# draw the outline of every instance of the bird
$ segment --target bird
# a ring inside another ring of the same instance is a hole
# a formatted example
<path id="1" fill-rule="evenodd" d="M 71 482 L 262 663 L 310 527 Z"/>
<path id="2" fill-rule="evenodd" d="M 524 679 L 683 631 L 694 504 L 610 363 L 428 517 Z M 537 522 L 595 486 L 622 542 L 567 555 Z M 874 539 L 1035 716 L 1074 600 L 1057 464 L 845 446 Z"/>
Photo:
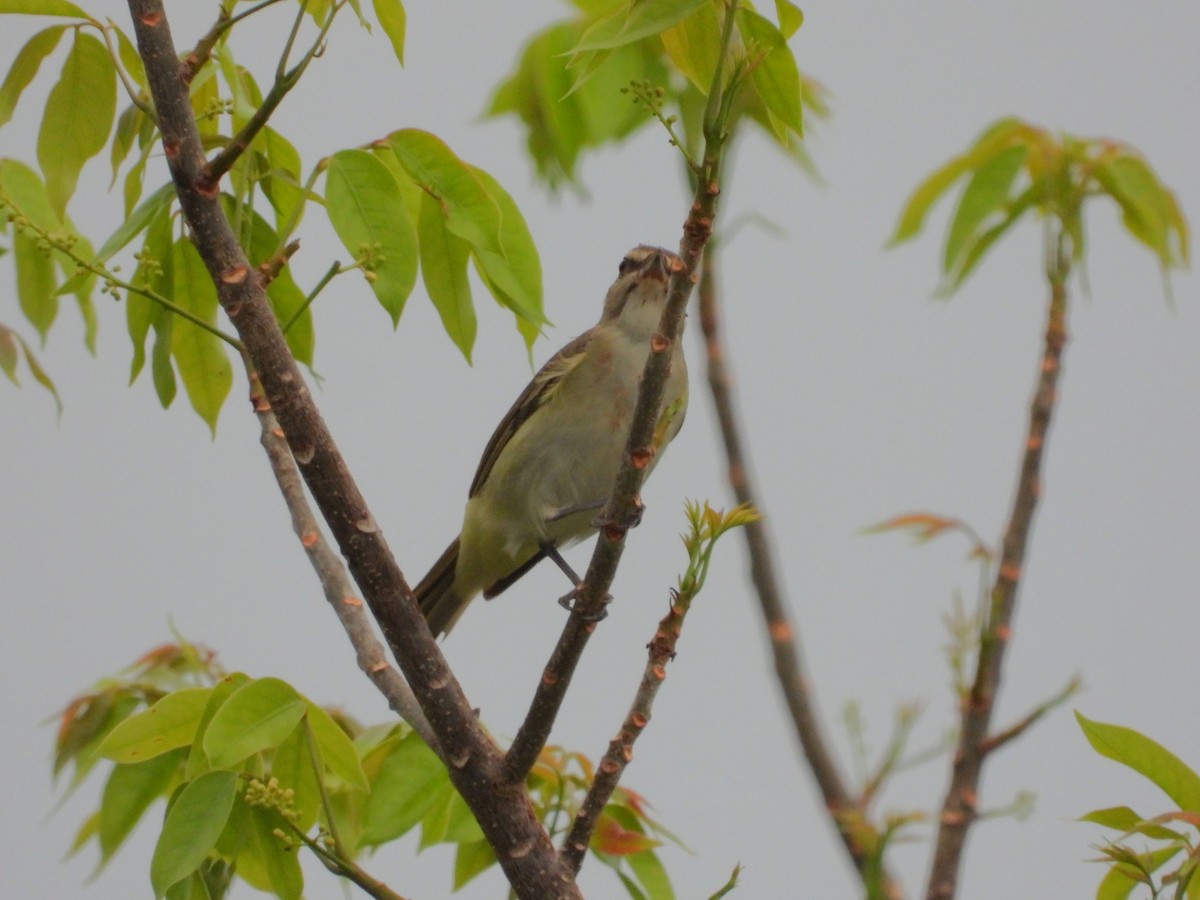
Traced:
<path id="1" fill-rule="evenodd" d="M 536 374 L 497 426 L 483 453 L 468 494 L 461 530 L 414 591 L 424 618 L 435 636 L 446 635 L 476 596 L 494 599 L 544 558 L 551 557 L 575 583 L 579 582 L 558 552 L 596 533 L 595 517 L 608 500 L 625 449 L 644 368 L 667 301 L 671 273 L 684 269 L 678 256 L 657 246 L 639 245 L 623 256 L 616 279 L 607 291 L 599 323 L 566 344 Z M 686 363 L 677 339 L 654 433 L 654 448 L 647 475 L 684 423 L 688 396 Z"/>

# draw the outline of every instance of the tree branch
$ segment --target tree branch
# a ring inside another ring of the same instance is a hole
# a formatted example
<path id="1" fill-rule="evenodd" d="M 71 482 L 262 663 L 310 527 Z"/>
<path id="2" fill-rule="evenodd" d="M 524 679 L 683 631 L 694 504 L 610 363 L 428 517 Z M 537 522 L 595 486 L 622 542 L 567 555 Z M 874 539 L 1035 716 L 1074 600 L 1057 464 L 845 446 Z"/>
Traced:
<path id="1" fill-rule="evenodd" d="M 311 61 L 317 56 L 335 16 L 342 4 L 336 1 L 331 6 L 327 17 L 316 39 L 310 48 L 293 68 L 284 72 L 283 68 L 286 63 L 287 49 L 280 63 L 280 68 L 270 90 L 259 107 L 242 128 L 207 165 L 206 179 L 214 190 L 222 177 L 230 170 L 268 121 L 280 103 L 298 82 Z M 297 11 L 297 27 L 304 14 L 304 9 Z M 288 43 L 289 51 L 295 35 L 295 28 Z"/>
<path id="2" fill-rule="evenodd" d="M 622 554 L 627 531 L 640 519 L 643 508 L 639 493 L 654 454 L 653 437 L 675 346 L 681 334 L 687 303 L 698 277 L 696 273 L 715 218 L 724 148 L 728 139 L 729 112 L 726 103 L 710 102 L 705 121 L 705 146 L 693 203 L 684 224 L 678 253 L 683 265 L 672 271 L 666 305 L 656 334 L 652 338 L 624 455 L 611 495 L 599 518 L 600 531 L 586 575 L 576 591 L 572 612 L 539 682 L 532 704 L 504 760 L 505 779 L 512 783 L 522 783 L 545 744 L 580 657 L 610 598 L 608 593 Z M 719 63 L 709 92 L 724 98 L 736 92 L 736 78 L 726 85 L 723 64 Z M 719 60 L 723 60 L 730 43 L 737 4 L 734 0 L 726 11 Z"/>
<path id="3" fill-rule="evenodd" d="M 278 486 L 291 515 L 293 528 L 322 586 L 326 598 L 346 632 L 355 651 L 358 665 L 385 698 L 392 710 L 409 724 L 435 753 L 439 752 L 436 739 L 409 686 L 388 661 L 385 648 L 377 639 L 360 600 L 355 593 L 342 561 L 324 538 L 305 496 L 299 472 L 289 451 L 281 429 L 264 394 L 261 383 L 248 360 L 244 356 L 250 388 L 250 401 L 261 427 L 261 443 L 266 453 Z"/>
<path id="4" fill-rule="evenodd" d="M 666 665 L 675 658 L 675 650 L 693 595 L 685 595 L 673 590 L 670 610 L 660 621 L 654 637 L 648 645 L 648 660 L 631 706 L 616 737 L 610 741 L 609 748 L 599 763 L 592 783 L 562 845 L 559 856 L 573 871 L 578 872 L 601 814 L 619 783 L 625 769 L 633 756 L 633 746 L 650 720 L 654 699 L 666 676 Z"/>
<path id="5" fill-rule="evenodd" d="M 834 759 L 822 729 L 805 673 L 798 635 L 788 612 L 773 559 L 772 541 L 765 517 L 744 526 L 753 582 L 773 655 L 776 674 L 799 744 L 848 856 L 862 879 L 866 879 L 873 864 L 851 823 L 867 821 L 862 803 L 852 796 Z M 737 500 L 763 511 L 749 475 L 743 439 L 736 412 L 736 402 L 726 364 L 726 352 L 721 341 L 718 303 L 715 248 L 710 248 L 704 262 L 699 288 L 700 325 L 705 339 L 708 383 L 717 415 L 727 462 L 727 478 Z M 898 883 L 884 875 L 885 897 L 898 898 L 903 895 Z"/>
<path id="6" fill-rule="evenodd" d="M 947 900 L 955 895 L 968 830 L 978 816 L 977 799 L 982 766 L 988 752 L 1004 741 L 987 737 L 1002 676 L 1002 661 L 1011 637 L 1011 626 L 1034 514 L 1041 492 L 1041 465 L 1049 426 L 1054 411 L 1063 350 L 1067 339 L 1066 324 L 1067 302 L 1066 282 L 1071 266 L 1062 230 L 1048 238 L 1047 275 L 1051 288 L 1042 355 L 1014 502 L 1004 536 L 997 574 L 991 591 L 988 614 L 982 634 L 974 681 L 962 704 L 960 729 L 949 787 L 943 803 L 927 891 L 928 900 Z"/>
<path id="7" fill-rule="evenodd" d="M 248 261 L 220 208 L 217 186 L 208 178 L 207 162 L 190 108 L 185 78 L 186 67 L 178 60 L 161 0 L 127 0 L 159 119 L 163 147 L 185 216 L 201 256 L 217 289 L 219 302 L 239 333 L 306 483 L 406 679 L 413 690 L 447 760 L 450 779 L 473 812 L 516 894 L 530 898 L 580 898 L 570 872 L 561 864 L 521 785 L 502 783 L 499 752 L 477 722 L 472 709 L 423 620 L 410 589 L 312 399 L 269 306 L 259 276 Z"/>

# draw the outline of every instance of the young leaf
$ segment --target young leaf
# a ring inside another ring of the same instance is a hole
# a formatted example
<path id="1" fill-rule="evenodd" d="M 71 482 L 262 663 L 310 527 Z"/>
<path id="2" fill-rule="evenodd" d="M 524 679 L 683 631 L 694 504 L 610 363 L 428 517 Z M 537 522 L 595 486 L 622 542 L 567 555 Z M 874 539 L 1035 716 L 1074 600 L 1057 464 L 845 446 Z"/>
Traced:
<path id="1" fill-rule="evenodd" d="M 776 11 L 780 30 L 785 39 L 789 39 L 796 33 L 803 23 L 804 18 L 802 10 L 789 0 L 775 0 Z"/>
<path id="2" fill-rule="evenodd" d="M 48 55 L 53 52 L 67 26 L 58 25 L 42 30 L 29 39 L 16 56 L 0 88 L 0 127 L 10 120 L 22 93 L 35 76 L 41 64 Z"/>
<path id="3" fill-rule="evenodd" d="M 1184 811 L 1200 811 L 1200 777 L 1176 756 L 1156 742 L 1129 728 L 1093 721 L 1076 712 L 1076 717 L 1088 741 L 1098 753 L 1126 765 L 1156 784 Z"/>
<path id="4" fill-rule="evenodd" d="M 213 717 L 234 692 L 251 680 L 248 676 L 240 672 L 236 672 L 225 675 L 214 687 L 206 705 L 190 749 L 184 772 L 184 780 L 191 780 L 212 768 L 203 749 L 203 738 Z"/>
<path id="5" fill-rule="evenodd" d="M 174 749 L 190 744 L 193 740 L 212 689 L 208 688 L 186 688 L 165 695 L 151 707 L 117 724 L 107 735 L 98 747 L 97 754 L 119 763 L 132 763 L 150 759 Z"/>
<path id="6" fill-rule="evenodd" d="M 455 857 L 453 880 L 453 890 L 458 891 L 471 880 L 497 862 L 493 849 L 485 840 L 468 843 L 459 843 Z"/>
<path id="7" fill-rule="evenodd" d="M 744 39 L 757 48 L 757 52 L 765 54 L 750 73 L 756 89 L 770 113 L 786 128 L 798 134 L 802 133 L 801 85 L 798 68 L 786 39 L 776 26 L 764 17 L 748 9 L 738 9 L 738 27 Z M 782 142 L 786 141 L 786 131 L 778 136 Z"/>
<path id="8" fill-rule="evenodd" d="M 231 766 L 260 751 L 279 746 L 294 730 L 305 713 L 305 702 L 290 685 L 276 678 L 262 678 L 250 682 L 235 691 L 213 716 L 203 736 L 204 751 L 215 768 Z"/>
<path id="9" fill-rule="evenodd" d="M 137 207 L 108 238 L 99 250 L 98 259 L 105 262 L 126 246 L 131 240 L 148 227 L 151 222 L 162 215 L 164 210 L 169 208 L 176 195 L 173 183 L 169 182 L 158 189 Z"/>
<path id="10" fill-rule="evenodd" d="M 303 876 L 295 850 L 281 841 L 274 833 L 281 825 L 280 816 L 270 810 L 250 807 L 247 811 L 247 825 L 243 850 L 237 856 L 236 871 L 257 889 L 271 893 L 284 900 L 299 900 L 303 893 Z"/>
<path id="11" fill-rule="evenodd" d="M 475 258 L 497 300 L 537 329 L 548 322 L 543 312 L 542 301 L 542 273 L 538 253 L 524 218 L 510 195 L 491 175 L 481 169 L 469 167 L 489 194 L 499 205 L 502 215 L 500 238 L 503 251 L 502 257 L 475 247 Z"/>
<path id="12" fill-rule="evenodd" d="M 37 153 L 51 203 L 60 219 L 64 217 L 67 204 L 74 191 L 83 163 L 103 149 L 112 126 L 116 105 L 116 75 L 103 42 L 78 30 L 72 48 L 65 61 L 60 79 L 50 91 L 38 136 Z"/>
<path id="13" fill-rule="evenodd" d="M 612 49 L 661 32 L 685 18 L 698 8 L 712 0 L 635 0 L 626 7 L 619 9 L 589 27 L 572 51 L 577 54 L 588 50 Z"/>
<path id="14" fill-rule="evenodd" d="M 232 368 L 222 342 L 212 333 L 189 321 L 173 316 L 171 353 L 192 406 L 214 435 L 219 412 L 232 386 Z M 177 304 L 211 325 L 216 324 L 218 304 L 215 287 L 195 247 L 189 240 L 181 239 L 174 246 L 172 254 L 173 282 L 173 299 Z"/>
<path id="15" fill-rule="evenodd" d="M 0 0 L 0 14 L 11 13 L 89 18 L 81 8 L 67 0 Z"/>
<path id="16" fill-rule="evenodd" d="M 305 699 L 308 724 L 316 742 L 320 757 L 326 768 L 348 786 L 365 792 L 371 789 L 363 769 L 353 742 L 343 729 L 339 727 L 326 710 Z"/>
<path id="17" fill-rule="evenodd" d="M 966 243 L 989 216 L 1002 209 L 1009 196 L 1009 192 L 1027 157 L 1028 147 L 1017 145 L 1001 150 L 978 167 L 965 188 L 950 226 L 943 257 L 943 272 L 950 273 L 959 261 Z"/>
<path id="18" fill-rule="evenodd" d="M 691 15 L 662 32 L 659 36 L 666 51 L 672 62 L 703 95 L 707 96 L 720 52 L 720 22 L 715 5 L 708 3 L 700 7 Z"/>
<path id="19" fill-rule="evenodd" d="M 447 781 L 445 769 L 435 755 L 413 734 L 403 739 L 382 765 L 364 809 L 362 841 L 364 845 L 382 844 L 404 834 L 420 822 L 435 800 L 440 786 Z"/>
<path id="20" fill-rule="evenodd" d="M 20 308 L 30 323 L 35 327 L 44 346 L 47 334 L 58 313 L 57 276 L 49 252 L 41 248 L 37 239 L 19 229 L 14 235 L 12 245 L 16 274 L 16 290 Z"/>
<path id="21" fill-rule="evenodd" d="M 156 215 L 147 226 L 146 235 L 139 253 L 139 262 L 131 283 L 163 295 L 171 294 L 173 279 L 172 267 L 171 220 L 168 207 L 160 207 Z M 127 329 L 133 345 L 129 384 L 133 384 L 145 364 L 145 341 L 151 327 L 160 329 L 169 314 L 157 302 L 130 291 L 125 300 Z"/>
<path id="22" fill-rule="evenodd" d="M 404 64 L 404 47 L 406 27 L 406 14 L 400 0 L 372 0 L 375 13 L 381 27 L 391 43 L 397 59 L 402 67 Z"/>
<path id="23" fill-rule="evenodd" d="M 470 255 L 470 246 L 466 241 L 449 231 L 444 221 L 440 205 L 423 191 L 418 222 L 421 273 L 426 290 L 440 317 L 447 333 L 459 348 L 469 364 L 477 326 L 467 271 L 467 266 Z"/>
<path id="24" fill-rule="evenodd" d="M 417 269 L 417 234 L 405 208 L 399 187 L 385 165 L 368 152 L 360 150 L 344 150 L 334 155 L 329 162 L 326 185 L 326 202 L 329 219 L 342 242 L 357 260 L 366 258 L 366 269 L 372 290 L 396 325 L 415 282 Z"/>
<path id="25" fill-rule="evenodd" d="M 500 206 L 473 174 L 472 168 L 459 159 L 447 145 L 434 135 L 417 129 L 404 129 L 388 135 L 388 142 L 397 158 L 413 180 L 441 205 L 447 229 L 480 249 L 503 255 L 501 240 L 502 216 Z"/>
<path id="26" fill-rule="evenodd" d="M 305 728 L 295 728 L 291 733 L 276 749 L 271 759 L 270 776 L 278 781 L 281 788 L 291 790 L 293 808 L 296 814 L 294 823 L 299 830 L 307 832 L 316 821 L 321 808 L 320 791 Z"/>
<path id="27" fill-rule="evenodd" d="M 237 777 L 234 772 L 217 770 L 206 773 L 184 786 L 169 809 L 152 858 L 150 874 L 156 897 L 162 897 L 171 886 L 191 875 L 201 864 L 220 836 L 231 811 L 235 797 Z"/>
<path id="28" fill-rule="evenodd" d="M 182 747 L 139 763 L 115 765 L 105 785 L 101 797 L 97 834 L 101 852 L 101 866 L 112 857 L 141 818 L 149 805 L 164 794 L 178 772 L 186 751 Z"/>

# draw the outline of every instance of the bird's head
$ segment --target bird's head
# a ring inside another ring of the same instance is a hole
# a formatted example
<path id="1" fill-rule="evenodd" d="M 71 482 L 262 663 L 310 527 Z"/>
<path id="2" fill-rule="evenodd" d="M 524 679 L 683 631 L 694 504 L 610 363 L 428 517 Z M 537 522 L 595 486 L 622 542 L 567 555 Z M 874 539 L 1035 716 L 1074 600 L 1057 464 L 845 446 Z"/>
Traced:
<path id="1" fill-rule="evenodd" d="M 639 244 L 627 253 L 620 263 L 617 277 L 607 293 L 601 322 L 616 321 L 634 336 L 648 338 L 657 329 L 667 298 L 667 290 L 672 272 L 683 270 L 683 264 L 677 255 L 662 248 Z"/>

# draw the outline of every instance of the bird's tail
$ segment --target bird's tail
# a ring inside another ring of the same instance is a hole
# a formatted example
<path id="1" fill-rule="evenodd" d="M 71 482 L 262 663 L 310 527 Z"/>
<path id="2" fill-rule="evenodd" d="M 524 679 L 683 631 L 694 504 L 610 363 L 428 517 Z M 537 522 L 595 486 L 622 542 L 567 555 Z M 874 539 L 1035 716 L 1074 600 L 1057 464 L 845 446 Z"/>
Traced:
<path id="1" fill-rule="evenodd" d="M 467 606 L 471 598 L 461 598 L 454 588 L 456 568 L 459 552 L 459 540 L 457 536 L 414 590 L 421 611 L 435 637 L 448 633 Z"/>

